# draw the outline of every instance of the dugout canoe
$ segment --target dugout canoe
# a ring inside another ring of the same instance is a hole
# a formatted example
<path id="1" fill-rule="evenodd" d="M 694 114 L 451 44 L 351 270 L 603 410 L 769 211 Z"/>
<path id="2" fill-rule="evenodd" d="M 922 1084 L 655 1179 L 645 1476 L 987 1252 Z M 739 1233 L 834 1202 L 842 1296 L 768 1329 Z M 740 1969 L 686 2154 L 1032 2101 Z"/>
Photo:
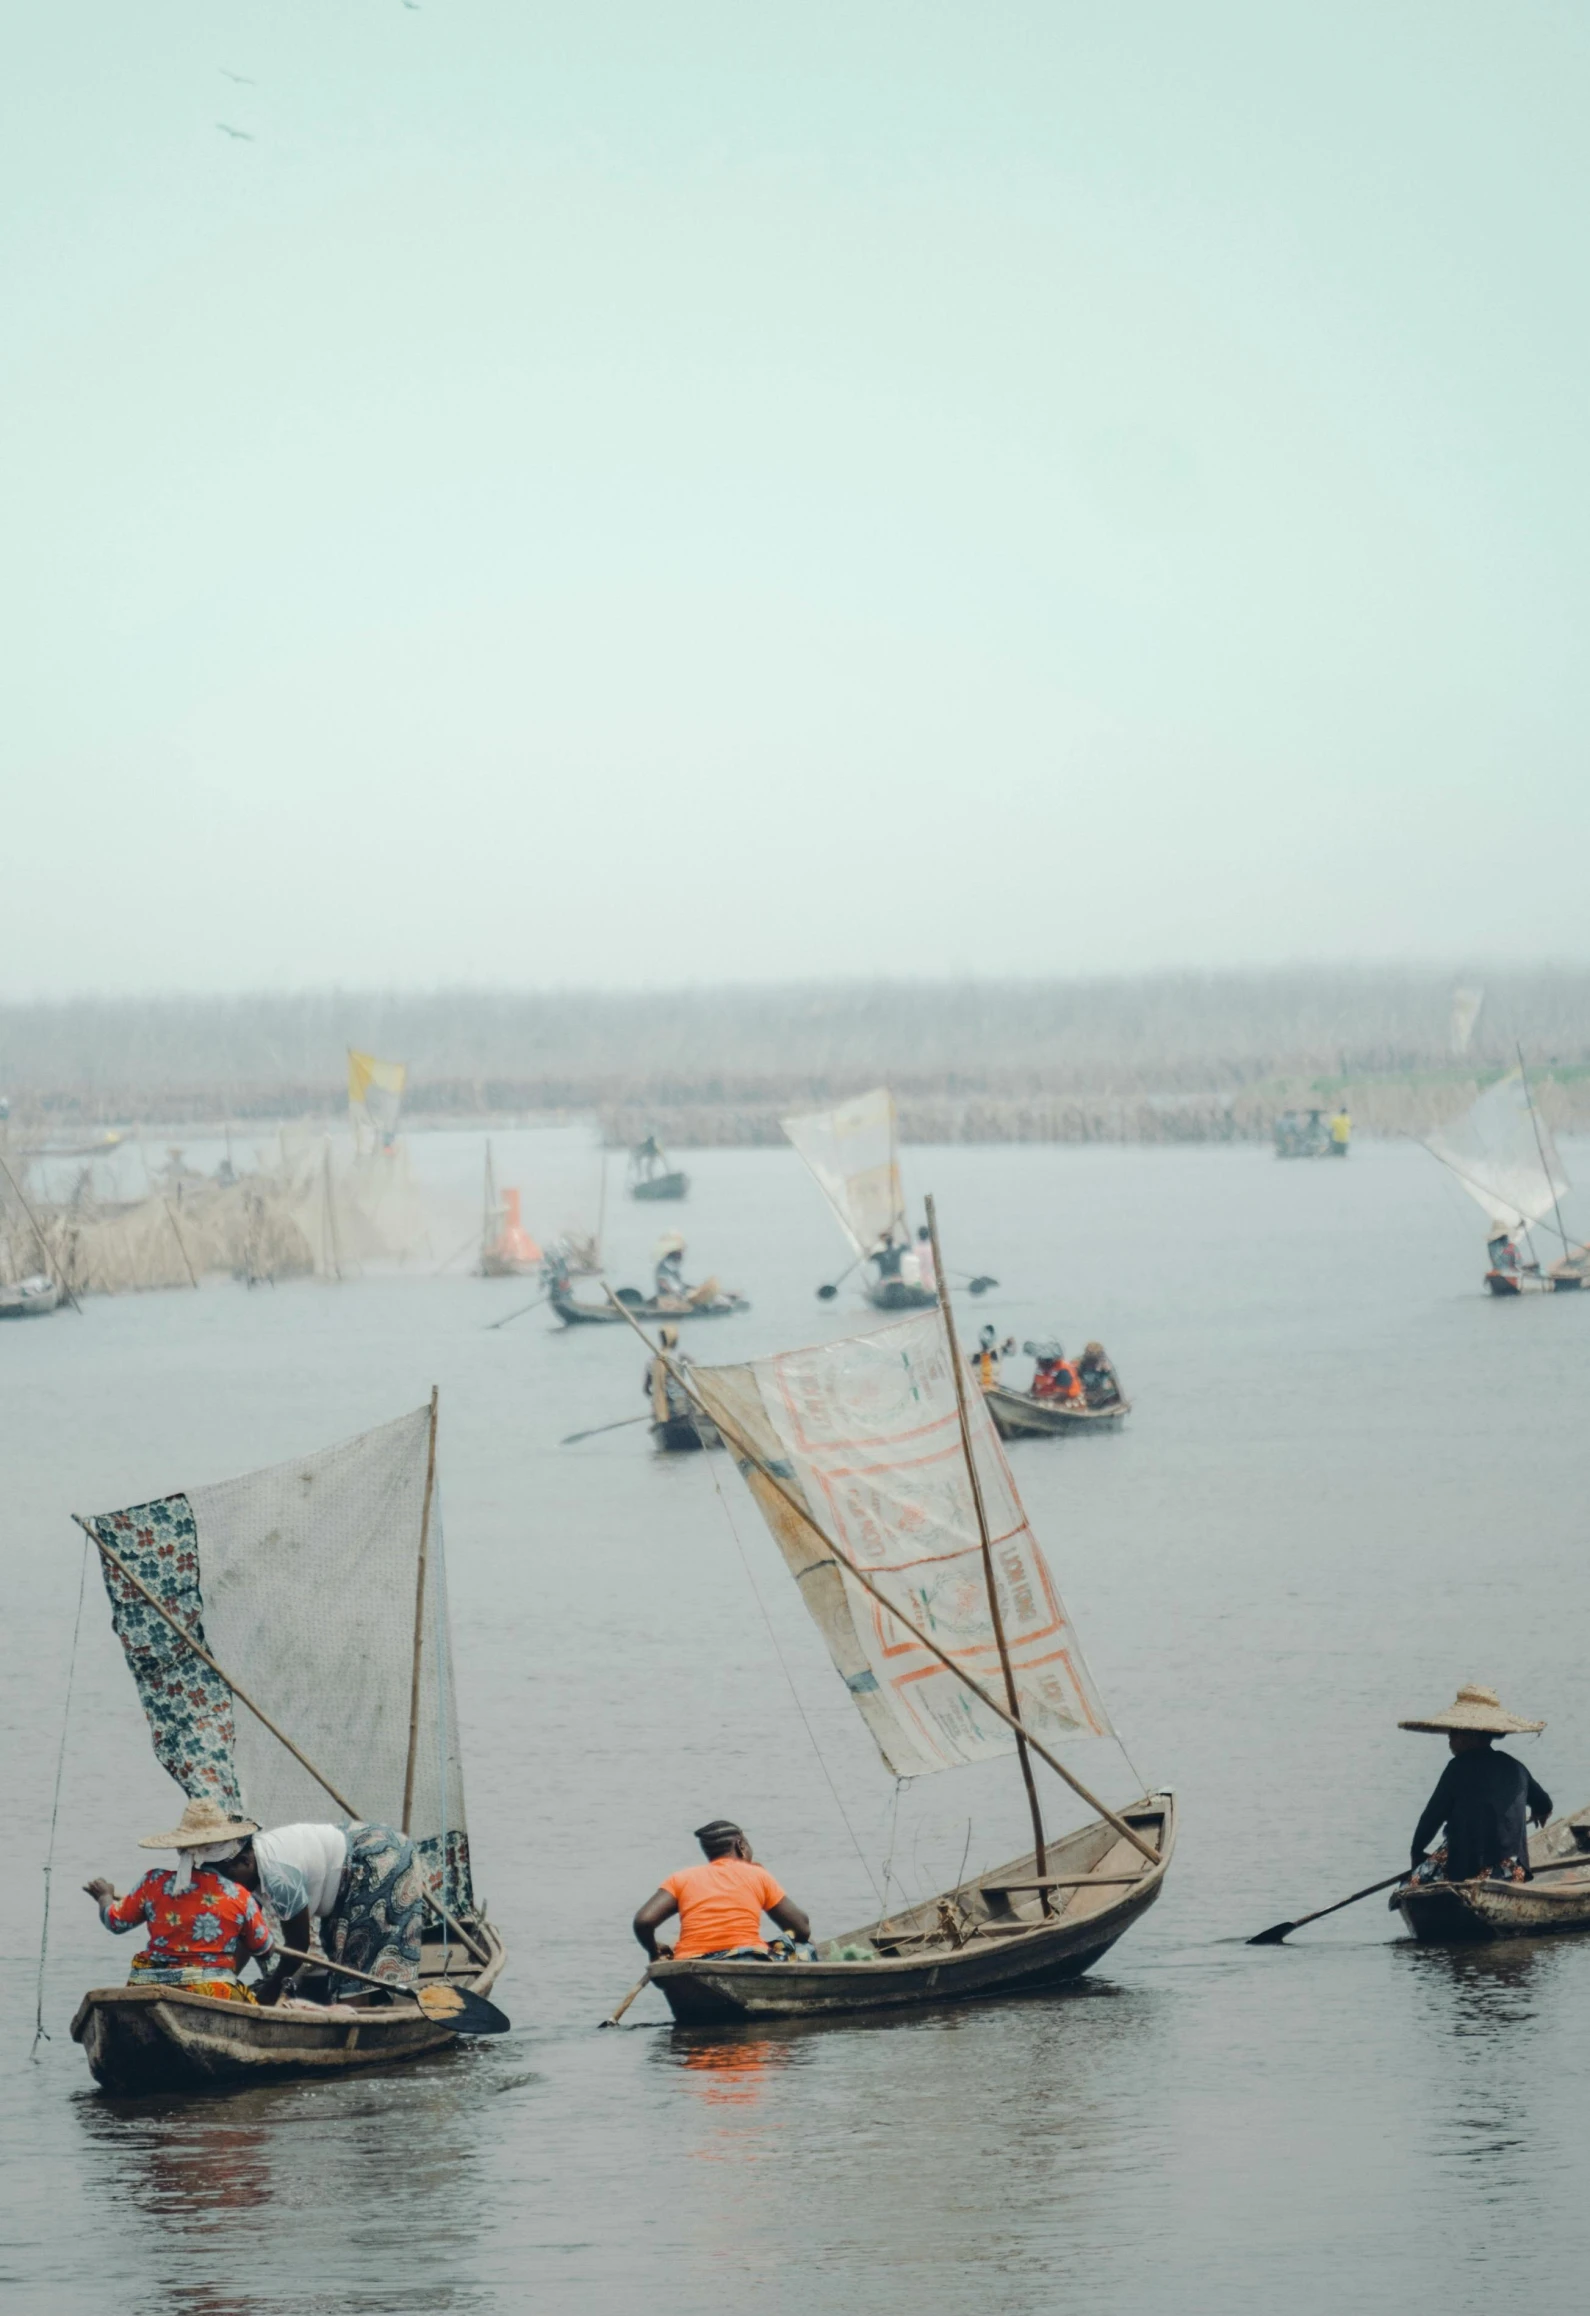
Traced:
<path id="1" fill-rule="evenodd" d="M 932 1899 L 820 1945 L 818 1962 L 768 1963 L 697 1958 L 661 1961 L 649 1973 L 679 2023 L 695 2026 L 777 2018 L 831 2018 L 947 2002 L 984 2001 L 1052 1991 L 1084 1975 L 1158 1899 L 1173 1852 L 1176 1822 L 1173 1795 L 1162 1791 L 1118 1813 L 1158 1851 L 1152 1865 L 1105 1821 L 1099 1819 L 1048 1845 L 1044 1883 L 1054 1912 L 1044 1916 L 1033 1852 Z M 843 1949 L 870 1949 L 874 1959 L 838 1960 Z"/>
<path id="2" fill-rule="evenodd" d="M 665 1173 L 634 1180 L 629 1187 L 630 1196 L 639 1201 L 655 1202 L 678 1201 L 685 1199 L 688 1193 L 689 1181 L 686 1173 L 676 1169 Z"/>
<path id="3" fill-rule="evenodd" d="M 634 1290 L 621 1291 L 618 1299 L 637 1320 L 677 1322 L 697 1318 L 730 1316 L 750 1309 L 747 1299 L 733 1294 L 719 1294 L 702 1302 L 642 1300 Z M 606 1303 L 598 1304 L 554 1291 L 549 1296 L 550 1306 L 564 1325 L 625 1324 L 623 1313 Z"/>
<path id="4" fill-rule="evenodd" d="M 659 1452 L 676 1453 L 690 1453 L 723 1447 L 722 1438 L 716 1427 L 703 1415 L 692 1412 L 660 1422 L 654 1420 L 649 1428 L 653 1442 Z"/>
<path id="5" fill-rule="evenodd" d="M 16 1319 L 45 1315 L 57 1309 L 62 1301 L 61 1287 L 56 1280 L 44 1274 L 34 1274 L 15 1282 L 0 1284 L 0 1319 Z"/>
<path id="6" fill-rule="evenodd" d="M 1590 1809 L 1589 1805 L 1529 1838 L 1532 1879 L 1518 1884 L 1495 1881 L 1407 1883 L 1393 1891 L 1387 1905 L 1401 1914 L 1405 1927 L 1419 1942 L 1441 1944 L 1486 1942 L 1590 1931 Z"/>
<path id="7" fill-rule="evenodd" d="M 893 1312 L 936 1308 L 938 1298 L 935 1288 L 896 1279 L 867 1280 L 862 1287 L 865 1298 L 876 1309 Z"/>
<path id="8" fill-rule="evenodd" d="M 1097 1408 L 1084 1403 L 1047 1401 L 1002 1385 L 984 1386 L 984 1396 L 1000 1436 L 1006 1440 L 1031 1436 L 1052 1436 L 1116 1428 L 1130 1411 L 1130 1402 L 1124 1398 Z"/>
<path id="9" fill-rule="evenodd" d="M 124 2096 L 199 2090 L 294 2077 L 324 2077 L 411 2060 L 448 2047 L 458 2039 L 453 2029 L 430 2019 L 409 2001 L 362 1996 L 318 2018 L 309 2007 L 271 2008 L 160 1986 L 116 1985 L 87 1992 L 71 2024 L 72 2038 L 82 2046 L 93 2076 L 105 2091 Z M 482 1995 L 489 1994 L 506 1960 L 506 1948 L 491 1923 L 476 1918 L 467 1924 L 491 1957 L 482 1965 L 454 1939 L 445 1950 L 438 1935 L 422 1944 L 420 1984 L 450 1983 Z"/>

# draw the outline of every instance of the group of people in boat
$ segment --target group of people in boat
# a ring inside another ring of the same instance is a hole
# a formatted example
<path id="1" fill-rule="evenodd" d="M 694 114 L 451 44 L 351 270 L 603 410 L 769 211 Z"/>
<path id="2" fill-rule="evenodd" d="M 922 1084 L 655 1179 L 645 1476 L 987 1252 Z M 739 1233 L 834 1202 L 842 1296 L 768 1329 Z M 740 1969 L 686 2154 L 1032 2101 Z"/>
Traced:
<path id="1" fill-rule="evenodd" d="M 1284 1157 L 1347 1156 L 1351 1138 L 1351 1117 L 1343 1102 L 1327 1118 L 1323 1106 L 1283 1112 L 1274 1123 L 1274 1138 L 1277 1154 Z"/>
<path id="2" fill-rule="evenodd" d="M 879 1284 L 895 1283 L 931 1294 L 938 1290 L 930 1232 L 926 1224 L 919 1226 L 914 1243 L 907 1232 L 903 1237 L 889 1231 L 867 1259 L 875 1269 Z"/>
<path id="3" fill-rule="evenodd" d="M 1092 1339 L 1075 1360 L 1067 1357 L 1058 1339 L 1026 1343 L 1022 1349 L 1035 1361 L 1033 1375 L 1025 1387 L 1026 1396 L 1048 1403 L 1100 1409 L 1120 1404 L 1122 1397 L 1119 1377 L 1102 1344 Z M 1017 1351 L 1013 1336 L 1000 1343 L 995 1327 L 990 1324 L 982 1327 L 973 1362 L 979 1384 L 985 1392 L 1001 1385 L 1003 1360 Z"/>
<path id="4" fill-rule="evenodd" d="M 398 1986 L 413 1982 L 418 1971 L 425 1899 L 421 1866 L 410 1838 L 389 1825 L 300 1823 L 268 1829 L 206 1797 L 190 1799 L 176 1828 L 143 1837 L 140 1849 L 177 1853 L 176 1867 L 153 1868 L 124 1896 L 103 1876 L 84 1885 L 108 1930 L 121 1935 L 147 1925 L 148 1943 L 133 1960 L 131 1984 L 171 1986 L 236 2001 L 273 2005 L 287 1997 L 337 2002 L 360 1985 L 337 1967 Z M 250 1961 L 268 1966 L 255 1986 L 245 1986 L 240 1974 Z"/>

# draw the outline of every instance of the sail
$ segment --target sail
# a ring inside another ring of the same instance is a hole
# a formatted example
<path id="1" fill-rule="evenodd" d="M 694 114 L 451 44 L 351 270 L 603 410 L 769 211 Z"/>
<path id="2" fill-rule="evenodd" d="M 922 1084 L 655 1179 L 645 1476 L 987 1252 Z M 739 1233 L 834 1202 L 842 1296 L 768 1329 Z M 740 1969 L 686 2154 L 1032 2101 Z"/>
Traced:
<path id="1" fill-rule="evenodd" d="M 977 1519 L 962 1447 L 949 1349 L 939 1314 L 923 1313 L 865 1335 L 736 1366 L 694 1367 L 691 1375 L 716 1422 L 766 1462 L 827 1537 L 991 1694 L 1004 1703 L 1003 1677 L 990 1613 Z M 889 1769 L 906 1777 L 1012 1752 L 1014 1734 L 877 1602 L 855 1585 L 753 1464 L 741 1468 L 846 1684 Z M 1028 1521 L 980 1391 L 967 1411 L 990 1533 L 1000 1607 L 1024 1724 L 1043 1741 L 1113 1733 L 1057 1589 Z"/>
<path id="2" fill-rule="evenodd" d="M 1454 1054 L 1461 1056 L 1468 1052 L 1484 1001 L 1484 989 L 1459 987 L 1453 990 L 1451 1022 L 1451 1047 Z"/>
<path id="3" fill-rule="evenodd" d="M 1547 1217 L 1570 1182 L 1544 1118 L 1534 1106 L 1521 1070 L 1515 1070 L 1487 1089 L 1463 1116 L 1425 1144 L 1449 1168 L 1491 1220 L 1514 1230 Z"/>
<path id="4" fill-rule="evenodd" d="M 897 1155 L 895 1106 L 888 1088 L 877 1088 L 829 1111 L 782 1119 L 782 1129 L 802 1157 L 836 1213 L 858 1257 L 872 1252 L 888 1236 L 903 1240 L 908 1236 Z"/>
<path id="5" fill-rule="evenodd" d="M 348 1052 L 348 1096 L 350 1113 L 356 1130 L 366 1125 L 377 1140 L 389 1140 L 395 1131 L 406 1080 L 406 1064 L 387 1061 L 350 1048 Z"/>
<path id="6" fill-rule="evenodd" d="M 425 1408 L 330 1449 L 222 1483 L 94 1518 L 91 1527 L 352 1804 L 359 1819 L 400 1826 L 409 1749 L 417 1575 L 431 1413 Z M 332 1797 L 181 1642 L 108 1561 L 101 1561 L 113 1617 L 148 1719 L 157 1758 L 184 1790 L 243 1807 L 264 1825 L 343 1819 Z M 439 1490 L 432 1498 L 421 1631 L 418 1734 L 410 1828 L 433 1890 L 454 1913 L 471 1907 L 467 1831 L 457 1728 Z"/>

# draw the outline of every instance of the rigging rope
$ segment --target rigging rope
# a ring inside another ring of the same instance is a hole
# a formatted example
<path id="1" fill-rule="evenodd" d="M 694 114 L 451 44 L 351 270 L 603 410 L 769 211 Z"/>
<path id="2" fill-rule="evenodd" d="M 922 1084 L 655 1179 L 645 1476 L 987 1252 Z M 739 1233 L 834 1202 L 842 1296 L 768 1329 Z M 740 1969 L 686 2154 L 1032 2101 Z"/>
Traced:
<path id="1" fill-rule="evenodd" d="M 35 2032 L 29 2060 L 37 2062 L 40 2041 L 50 2039 L 44 2024 L 44 1992 L 50 1912 L 51 1881 L 71 1703 L 85 1592 L 90 1538 L 85 1534 L 60 1741 L 58 1751 L 46 1861 L 43 1868 L 44 1893 L 36 1993 Z"/>
<path id="2" fill-rule="evenodd" d="M 881 1916 L 887 1906 L 886 1890 L 880 1891 L 878 1883 L 848 1816 L 794 1682 L 751 1566 L 750 1560 L 716 1470 L 709 1462 L 708 1467 L 714 1487 L 735 1541 L 745 1572 L 802 1723 L 862 1869 L 877 1898 Z"/>

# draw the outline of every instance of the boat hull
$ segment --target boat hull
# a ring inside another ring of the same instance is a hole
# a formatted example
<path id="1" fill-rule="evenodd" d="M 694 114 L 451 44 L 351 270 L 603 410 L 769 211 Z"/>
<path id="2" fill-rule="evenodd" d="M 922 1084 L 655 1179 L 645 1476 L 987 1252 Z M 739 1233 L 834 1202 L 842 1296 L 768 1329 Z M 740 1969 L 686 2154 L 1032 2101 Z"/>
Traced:
<path id="1" fill-rule="evenodd" d="M 717 1429 L 705 1416 L 684 1415 L 661 1422 L 653 1422 L 650 1428 L 653 1441 L 659 1452 L 676 1453 L 689 1453 L 722 1447 L 723 1441 Z"/>
<path id="2" fill-rule="evenodd" d="M 294 2077 L 341 2076 L 353 2070 L 399 2064 L 448 2047 L 458 2037 L 408 2004 L 317 2018 L 308 2010 L 285 2010 L 215 1998 L 173 1987 L 122 1985 L 88 1991 L 71 2023 L 72 2038 L 82 2046 L 93 2078 L 108 2092 L 125 2096 L 206 2089 Z M 459 1986 L 488 1994 L 507 1958 L 502 1941 L 490 1924 L 474 1924 L 492 1953 L 489 1963 L 452 1975 Z M 441 1947 L 427 1943 L 421 1978 L 439 1983 Z"/>
<path id="3" fill-rule="evenodd" d="M 635 1182 L 630 1187 L 630 1194 L 634 1199 L 647 1202 L 671 1202 L 686 1199 L 689 1183 L 687 1174 L 678 1170 Z"/>
<path id="4" fill-rule="evenodd" d="M 1416 1940 L 1434 1944 L 1487 1943 L 1505 1939 L 1581 1933 L 1590 1929 L 1590 1835 L 1590 1808 L 1555 1821 L 1529 1839 L 1531 1880 L 1519 1883 L 1485 1880 L 1462 1883 L 1434 1882 L 1401 1885 L 1387 1901 Z"/>
<path id="5" fill-rule="evenodd" d="M 1485 1274 L 1485 1284 L 1492 1297 L 1510 1299 L 1526 1294 L 1577 1292 L 1587 1283 L 1583 1274 L 1576 1270 L 1551 1271 L 1546 1273 L 1507 1273 L 1492 1270 Z"/>
<path id="6" fill-rule="evenodd" d="M 1049 1847 L 1049 1874 L 1099 1876 L 1079 1887 L 1054 1892 L 1058 1911 L 1044 1919 L 1037 1894 L 1021 1890 L 1035 1870 L 1032 1854 L 901 1915 L 827 1942 L 828 1959 L 782 1963 L 696 1958 L 658 1963 L 650 1974 L 681 2025 L 712 2025 L 764 2019 L 835 2018 L 950 2002 L 985 2001 L 1040 1993 L 1071 1983 L 1097 1963 L 1159 1896 L 1175 1843 L 1174 1801 L 1165 1793 L 1121 1812 L 1125 1820 L 1157 1842 L 1158 1859 L 1152 1866 L 1101 1820 Z M 877 1949 L 877 1960 L 832 1960 L 834 1950 L 863 1942 Z M 944 1929 L 941 1909 L 955 1915 L 960 1945 Z"/>
<path id="7" fill-rule="evenodd" d="M 934 1289 L 925 1286 L 913 1285 L 901 1280 L 868 1281 L 863 1290 L 866 1300 L 875 1308 L 887 1311 L 920 1310 L 936 1307 L 938 1298 Z"/>
<path id="8" fill-rule="evenodd" d="M 1081 1404 L 1046 1401 L 997 1385 L 983 1390 L 991 1415 L 1002 1440 L 1033 1436 L 1048 1436 L 1116 1429 L 1130 1410 L 1130 1403 L 1123 1399 L 1108 1406 L 1096 1408 Z"/>
<path id="9" fill-rule="evenodd" d="M 691 1319 L 728 1317 L 750 1309 L 749 1301 L 739 1296 L 719 1296 L 709 1303 L 674 1303 L 664 1306 L 654 1300 L 626 1302 L 625 1309 L 637 1320 L 675 1323 Z M 549 1297 L 551 1308 L 565 1326 L 586 1325 L 625 1324 L 624 1313 L 608 1305 L 586 1303 L 573 1297 L 554 1294 Z"/>
<path id="10" fill-rule="evenodd" d="M 0 1319 L 19 1319 L 46 1315 L 56 1310 L 62 1301 L 61 1288 L 56 1280 L 40 1277 L 25 1280 L 15 1284 L 0 1285 Z"/>

